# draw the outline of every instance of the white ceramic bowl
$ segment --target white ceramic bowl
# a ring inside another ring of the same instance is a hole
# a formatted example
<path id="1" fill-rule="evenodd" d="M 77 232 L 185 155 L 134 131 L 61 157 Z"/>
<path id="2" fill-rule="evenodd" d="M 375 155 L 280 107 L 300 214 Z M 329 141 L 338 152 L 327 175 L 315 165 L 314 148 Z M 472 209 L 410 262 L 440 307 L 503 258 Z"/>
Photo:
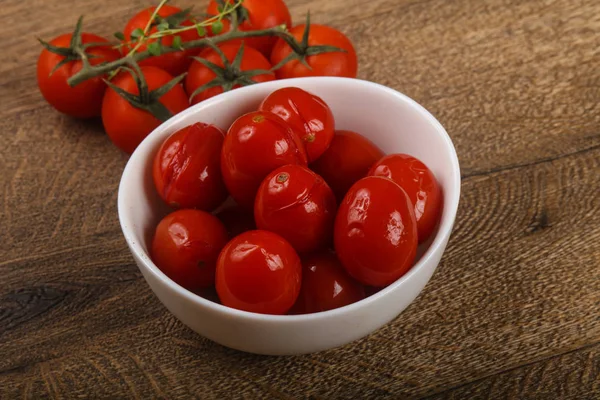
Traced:
<path id="1" fill-rule="evenodd" d="M 161 125 L 142 142 L 132 155 L 123 173 L 118 194 L 118 212 L 125 239 L 142 274 L 160 301 L 182 322 L 201 335 L 228 347 L 248 352 L 272 355 L 297 354 L 315 352 L 343 345 L 365 336 L 392 320 L 416 298 L 433 274 L 443 254 L 452 229 L 459 201 L 460 183 L 459 163 L 452 142 L 441 124 L 419 104 L 395 90 L 367 81 L 343 78 L 320 77 L 283 80 L 259 84 L 234 90 L 198 104 L 175 116 Z M 353 130 L 369 138 L 386 153 L 408 153 L 422 160 L 433 172 L 443 188 L 444 204 L 441 221 L 437 231 L 426 247 L 421 249 L 416 263 L 409 272 L 388 287 L 361 301 L 335 310 L 307 315 L 285 316 L 262 315 L 225 307 L 183 289 L 163 274 L 151 260 L 148 253 L 154 228 L 167 210 L 155 191 L 152 180 L 152 160 L 161 143 L 172 133 L 197 121 L 214 124 L 226 130 L 239 115 L 256 109 L 263 98 L 276 89 L 288 86 L 300 87 L 321 97 L 332 108 L 337 129 Z"/>

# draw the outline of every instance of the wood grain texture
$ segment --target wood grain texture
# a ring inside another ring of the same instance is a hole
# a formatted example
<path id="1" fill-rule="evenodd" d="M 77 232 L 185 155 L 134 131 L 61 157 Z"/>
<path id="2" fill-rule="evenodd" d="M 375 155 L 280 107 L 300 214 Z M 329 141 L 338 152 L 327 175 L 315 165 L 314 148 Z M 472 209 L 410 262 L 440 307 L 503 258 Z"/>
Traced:
<path id="1" fill-rule="evenodd" d="M 464 385 L 449 390 L 439 395 L 427 397 L 431 400 L 460 399 L 518 398 L 539 399 L 557 398 L 564 399 L 596 399 L 600 397 L 600 386 L 599 382 L 600 370 L 600 345 L 595 345 L 570 352 L 550 357 L 546 359 L 528 364 Z"/>
<path id="2" fill-rule="evenodd" d="M 287 0 L 296 22 L 310 9 L 314 22 L 328 23 L 346 32 L 354 40 L 360 59 L 360 77 L 391 86 L 416 99 L 438 117 L 453 138 L 463 170 L 462 198 L 455 229 L 438 271 L 417 300 L 394 321 L 364 339 L 335 350 L 298 357 L 260 357 L 226 349 L 194 334 L 171 316 L 151 293 L 130 257 L 120 231 L 116 210 L 117 185 L 127 158 L 109 143 L 98 121 L 79 122 L 58 114 L 45 104 L 35 85 L 35 62 L 39 49 L 33 36 L 48 38 L 71 28 L 78 14 L 86 14 L 87 29 L 107 35 L 119 29 L 135 10 L 150 3 L 141 0 L 70 2 L 54 0 L 2 1 L 1 17 L 14 23 L 0 25 L 4 56 L 0 69 L 0 131 L 4 142 L 0 152 L 0 398 L 313 398 L 479 398 L 592 399 L 600 397 L 600 83 L 600 4 L 596 1 L 427 0 L 423 1 Z"/>

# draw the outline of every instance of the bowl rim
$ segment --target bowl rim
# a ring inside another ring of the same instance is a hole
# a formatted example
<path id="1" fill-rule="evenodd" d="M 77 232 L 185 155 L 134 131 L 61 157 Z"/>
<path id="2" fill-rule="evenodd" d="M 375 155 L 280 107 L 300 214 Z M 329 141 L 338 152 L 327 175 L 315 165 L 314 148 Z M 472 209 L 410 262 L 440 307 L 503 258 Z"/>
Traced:
<path id="1" fill-rule="evenodd" d="M 143 265 L 146 270 L 181 296 L 192 302 L 213 312 L 247 320 L 275 323 L 298 323 L 304 321 L 314 321 L 344 315 L 375 302 L 397 290 L 418 273 L 445 243 L 450 236 L 457 212 L 460 195 L 461 181 L 459 161 L 452 140 L 440 122 L 427 110 L 413 99 L 398 91 L 378 83 L 360 79 L 337 77 L 306 77 L 266 82 L 244 87 L 220 94 L 192 106 L 164 122 L 152 131 L 141 143 L 131 155 L 123 171 L 119 184 L 117 202 L 118 214 L 122 232 L 129 247 L 133 254 Z M 444 209 L 448 208 L 447 213 L 442 215 L 438 230 L 433 240 L 418 262 L 413 265 L 410 270 L 390 285 L 359 301 L 336 309 L 314 313 L 295 315 L 278 315 L 262 314 L 235 309 L 212 301 L 185 289 L 174 282 L 155 265 L 150 256 L 141 246 L 130 227 L 130 214 L 123 195 L 126 184 L 132 177 L 140 175 L 139 171 L 133 169 L 134 160 L 148 158 L 153 151 L 152 138 L 167 130 L 172 126 L 198 113 L 214 103 L 227 101 L 247 92 L 254 91 L 259 84 L 264 89 L 272 85 L 273 90 L 283 86 L 296 86 L 309 81 L 325 81 L 343 85 L 355 85 L 360 89 L 373 89 L 383 91 L 406 103 L 430 122 L 441 136 L 450 150 L 450 154 L 453 177 L 453 187 L 444 191 Z"/>

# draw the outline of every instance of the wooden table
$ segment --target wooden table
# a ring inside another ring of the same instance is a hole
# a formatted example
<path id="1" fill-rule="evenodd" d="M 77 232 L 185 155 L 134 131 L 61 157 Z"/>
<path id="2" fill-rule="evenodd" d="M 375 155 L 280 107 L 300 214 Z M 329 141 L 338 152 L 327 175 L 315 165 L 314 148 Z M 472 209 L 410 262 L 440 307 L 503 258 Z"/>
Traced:
<path id="1" fill-rule="evenodd" d="M 591 399 L 600 395 L 600 2 L 593 0 L 521 1 L 495 0 L 287 0 L 296 22 L 310 9 L 314 22 L 328 23 L 346 32 L 356 44 L 362 78 L 388 85 L 416 99 L 441 120 L 456 145 L 463 173 L 462 198 L 454 232 L 439 269 L 418 299 L 391 323 L 362 340 L 335 350 L 298 357 L 263 357 L 233 351 L 203 339 L 179 323 L 152 294 L 127 251 L 116 216 L 117 185 L 127 157 L 111 144 L 98 121 L 79 122 L 59 114 L 45 104 L 35 85 L 35 64 L 40 48 L 33 36 L 49 39 L 72 28 L 78 15 L 86 14 L 86 29 L 107 35 L 122 28 L 128 18 L 148 1 L 3 0 L 1 9 L 0 146 L 0 398 L 227 398 L 458 398 L 488 398 Z"/>

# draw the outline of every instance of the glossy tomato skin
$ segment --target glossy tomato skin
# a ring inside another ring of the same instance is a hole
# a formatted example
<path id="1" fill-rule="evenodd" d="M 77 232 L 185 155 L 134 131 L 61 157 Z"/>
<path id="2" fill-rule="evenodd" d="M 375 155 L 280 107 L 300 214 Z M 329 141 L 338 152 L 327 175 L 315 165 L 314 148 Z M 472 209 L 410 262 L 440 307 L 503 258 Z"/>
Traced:
<path id="1" fill-rule="evenodd" d="M 216 76 L 214 72 L 199 62 L 194 60 L 191 65 L 185 81 L 186 92 L 191 96 L 195 91 L 198 88 L 213 80 Z M 244 47 L 244 51 L 240 69 L 241 71 L 260 70 L 271 70 L 271 63 L 258 51 L 249 47 Z M 221 67 L 224 66 L 223 60 L 215 50 L 211 48 L 206 48 L 200 53 L 199 57 L 203 58 Z M 191 100 L 194 104 L 219 94 L 223 92 L 222 87 L 218 86 L 203 91 L 192 98 Z M 219 46 L 219 47 L 231 63 L 234 59 L 240 47 L 240 44 L 228 43 Z M 254 76 L 250 79 L 257 83 L 275 80 L 274 73 L 267 73 Z M 240 87 L 240 85 L 234 85 L 234 89 Z"/>
<path id="2" fill-rule="evenodd" d="M 219 253 L 228 241 L 227 233 L 222 223 L 214 216 L 203 211 L 191 209 L 185 209 L 176 211 L 166 216 L 157 226 L 153 240 L 151 255 L 154 262 L 167 276 L 181 286 L 189 290 L 195 290 L 214 285 L 216 264 Z"/>
<path id="3" fill-rule="evenodd" d="M 256 111 L 240 116 L 230 127 L 224 141 L 221 156 L 221 170 L 225 184 L 232 198 L 241 206 L 249 210 L 253 209 L 256 192 L 263 179 L 273 170 L 283 165 L 292 164 L 307 165 L 307 155 L 300 138 L 282 119 L 272 113 Z"/>
<path id="4" fill-rule="evenodd" d="M 341 202 L 347 191 L 356 181 L 367 175 L 370 169 L 378 160 L 384 156 L 383 152 L 374 144 L 369 140 L 360 134 L 350 131 L 340 130 L 335 133 L 333 140 L 328 148 L 318 160 L 310 165 L 311 169 L 324 178 L 334 192 L 339 203 Z"/>
<path id="5" fill-rule="evenodd" d="M 330 252 L 323 252 L 302 258 L 302 283 L 300 293 L 296 302 L 290 311 L 290 314 L 300 314 L 322 312 L 342 307 L 356 302 L 365 298 L 365 291 L 362 285 L 350 277 L 334 253 Z"/>
<path id="6" fill-rule="evenodd" d="M 224 202 L 228 195 L 222 177 L 220 167 L 220 154 L 225 133 L 218 127 L 198 122 L 174 133 L 164 141 L 154 159 L 153 168 L 153 176 L 156 189 L 163 200 L 173 208 L 195 208 L 210 212 Z"/>
<path id="7" fill-rule="evenodd" d="M 240 24 L 239 29 L 243 31 L 261 30 L 283 25 L 291 28 L 291 16 L 284 0 L 244 0 L 243 6 L 247 11 L 249 19 L 244 21 Z M 245 44 L 258 50 L 268 58 L 276 41 L 276 37 L 257 37 L 244 39 Z M 207 15 L 218 15 L 218 4 L 215 0 L 211 0 L 207 9 Z M 223 32 L 229 31 L 230 25 L 228 20 L 223 20 L 224 24 Z M 235 3 L 231 0 L 226 0 L 230 3 Z"/>
<path id="8" fill-rule="evenodd" d="M 336 252 L 343 265 L 350 275 L 363 284 L 374 286 L 387 286 L 405 274 L 411 267 L 416 255 L 417 245 L 417 229 L 413 206 L 405 191 L 393 181 L 383 177 L 370 176 L 361 179 L 351 187 L 340 206 L 336 218 L 334 232 L 334 243 Z"/>
<path id="9" fill-rule="evenodd" d="M 286 87 L 273 92 L 263 100 L 260 106 L 260 110 L 272 112 L 284 119 L 297 132 L 301 135 L 308 155 L 309 162 L 313 162 L 321 156 L 329 146 L 334 137 L 334 117 L 328 105 L 319 97 L 301 89 L 296 87 Z"/>
<path id="10" fill-rule="evenodd" d="M 290 309 L 296 300 L 300 290 L 302 269 L 299 256 L 287 241 L 274 233 L 260 230 L 254 230 L 243 233 L 231 240 L 224 248 L 219 256 L 216 275 L 216 290 L 223 305 L 241 310 L 257 313 L 283 315 Z"/>
<path id="11" fill-rule="evenodd" d="M 81 118 L 95 117 L 100 115 L 103 96 L 106 89 L 106 85 L 100 76 L 89 79 L 73 87 L 68 85 L 67 80 L 76 73 L 80 71 L 82 67 L 81 61 L 71 61 L 52 72 L 56 65 L 64 60 L 64 56 L 58 55 L 43 48 L 37 62 L 37 78 L 38 86 L 45 100 L 58 111 L 71 116 Z M 114 61 L 120 57 L 120 53 L 111 46 L 105 38 L 89 33 L 82 33 L 82 43 L 106 43 L 106 46 L 97 46 L 89 47 L 86 52 L 94 56 L 89 59 L 91 65 Z M 50 41 L 50 45 L 66 48 L 70 46 L 72 34 L 63 34 Z"/>
<path id="12" fill-rule="evenodd" d="M 440 218 L 442 209 L 443 198 L 441 189 L 435 177 L 429 168 L 422 162 L 418 159 L 407 154 L 391 154 L 378 161 L 370 170 L 369 175 L 386 177 L 392 180 L 402 187 L 408 195 L 413 205 L 417 222 L 417 227 L 419 239 L 419 243 L 426 241 L 430 236 L 435 228 Z"/>
<path id="13" fill-rule="evenodd" d="M 323 53 L 306 57 L 306 61 L 312 69 L 309 69 L 298 60 L 292 60 L 288 62 L 276 71 L 277 79 L 282 79 L 299 77 L 320 76 L 335 76 L 356 78 L 358 66 L 356 52 L 351 42 L 344 34 L 337 30 L 327 26 L 311 23 L 308 42 L 309 46 L 328 45 L 337 47 L 347 52 L 331 52 Z M 272 51 L 270 58 L 272 64 L 276 65 L 287 57 L 292 51 L 291 47 L 282 39 L 278 39 Z M 298 25 L 289 30 L 290 34 L 294 36 L 298 41 L 301 41 L 306 25 L 302 25 Z"/>
<path id="14" fill-rule="evenodd" d="M 177 76 L 187 71 L 192 61 L 191 57 L 199 53 L 198 49 L 189 49 L 189 50 L 173 52 L 150 57 L 140 62 L 140 66 L 152 66 L 160 68 L 166 71 L 172 75 Z M 142 10 L 128 21 L 123 33 L 127 41 L 133 42 L 122 47 L 122 53 L 127 54 L 136 44 L 131 37 L 132 32 L 138 29 L 144 30 L 148 23 L 156 7 L 154 6 Z M 158 14 L 161 17 L 167 17 L 182 11 L 180 8 L 165 4 L 159 9 Z M 182 42 L 192 41 L 200 38 L 195 28 L 179 33 Z M 170 35 L 161 39 L 164 46 L 172 46 L 174 35 Z M 181 23 L 182 26 L 192 26 L 194 22 L 186 20 Z M 147 50 L 146 44 L 140 46 L 138 53 Z M 157 32 L 157 27 L 155 26 L 148 30 L 150 34 Z"/>
<path id="15" fill-rule="evenodd" d="M 251 212 L 235 204 L 234 206 L 228 207 L 218 212 L 216 215 L 224 224 L 231 239 L 245 232 L 256 229 L 253 212 Z"/>
<path id="16" fill-rule="evenodd" d="M 254 212 L 255 220 L 258 228 L 275 232 L 291 243 L 296 251 L 300 253 L 312 252 L 328 246 L 331 241 L 336 208 L 336 201 L 332 191 L 322 178 L 303 165 L 285 165 L 274 170 L 263 180 L 259 188 L 255 199 Z"/>
<path id="17" fill-rule="evenodd" d="M 127 153 L 131 154 L 143 139 L 153 130 L 160 125 L 161 121 L 146 111 L 134 107 L 112 89 L 108 88 L 105 93 L 102 105 L 102 120 L 106 132 L 115 145 Z M 187 108 L 189 104 L 185 93 L 181 85 L 176 85 L 158 100 L 169 109 L 172 114 L 177 114 Z M 172 75 L 156 67 L 140 67 L 147 82 L 150 91 L 162 86 L 173 79 Z M 124 71 L 114 78 L 112 83 L 131 94 L 140 94 L 133 78 L 129 72 Z"/>

